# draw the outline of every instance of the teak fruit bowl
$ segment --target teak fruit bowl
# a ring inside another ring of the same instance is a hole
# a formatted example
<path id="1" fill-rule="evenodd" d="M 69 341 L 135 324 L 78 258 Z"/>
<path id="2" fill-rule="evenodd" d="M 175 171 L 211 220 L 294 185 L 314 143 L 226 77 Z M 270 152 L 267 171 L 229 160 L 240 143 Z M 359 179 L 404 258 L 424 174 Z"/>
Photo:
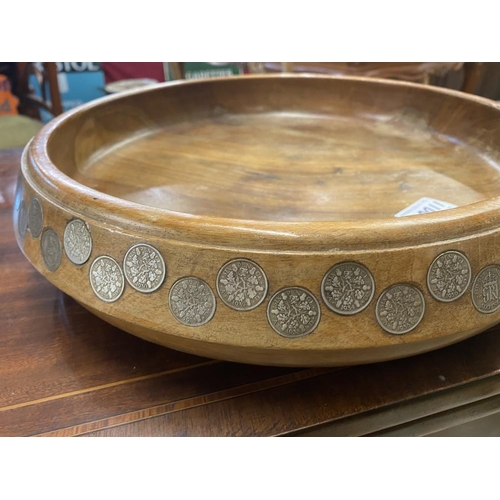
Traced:
<path id="1" fill-rule="evenodd" d="M 248 363 L 293 366 L 345 365 L 398 358 L 442 347 L 483 331 L 500 320 L 500 110 L 492 101 L 444 89 L 384 80 L 314 76 L 271 75 L 225 78 L 164 84 L 101 99 L 67 113 L 47 124 L 25 150 L 13 217 L 18 242 L 29 261 L 56 286 L 104 320 L 146 340 L 200 355 Z M 394 215 L 424 197 L 445 201 L 457 208 L 399 218 Z"/>

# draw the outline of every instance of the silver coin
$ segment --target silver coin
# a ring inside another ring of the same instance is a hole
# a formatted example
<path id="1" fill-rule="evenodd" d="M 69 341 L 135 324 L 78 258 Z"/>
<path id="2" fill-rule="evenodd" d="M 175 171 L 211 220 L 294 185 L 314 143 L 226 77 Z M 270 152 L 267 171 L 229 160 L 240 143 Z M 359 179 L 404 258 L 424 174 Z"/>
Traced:
<path id="1" fill-rule="evenodd" d="M 267 310 L 267 317 L 270 325 L 279 335 L 289 338 L 297 338 L 305 336 L 312 333 L 317 327 L 320 321 L 321 313 L 319 303 L 313 294 L 304 288 L 298 287 L 287 287 L 276 292 L 272 297 L 269 302 Z"/>
<path id="2" fill-rule="evenodd" d="M 150 245 L 142 243 L 133 245 L 127 252 L 124 258 L 123 268 L 127 281 L 135 290 L 145 293 L 150 293 L 155 291 L 163 284 L 166 274 L 166 265 L 159 251 Z"/>
<path id="3" fill-rule="evenodd" d="M 43 231 L 40 243 L 42 256 L 45 264 L 48 270 L 53 272 L 57 270 L 61 264 L 62 250 L 59 238 L 56 232 L 51 228 L 47 228 Z"/>
<path id="4" fill-rule="evenodd" d="M 249 311 L 259 306 L 264 300 L 267 294 L 268 288 L 268 283 L 267 278 L 262 268 L 252 261 L 245 259 L 235 259 L 226 263 L 220 270 L 217 276 L 216 285 L 217 291 L 222 301 L 229 307 L 238 311 Z"/>
<path id="5" fill-rule="evenodd" d="M 111 257 L 103 255 L 96 258 L 92 263 L 89 273 L 90 284 L 94 292 L 98 298 L 105 302 L 113 302 L 119 299 L 124 290 L 125 284 L 125 279 L 121 268 L 118 262 Z"/>
<path id="6" fill-rule="evenodd" d="M 23 198 L 23 181 L 22 174 L 19 174 L 17 180 L 15 193 L 14 198 L 14 208 L 17 212 L 18 211 Z"/>
<path id="7" fill-rule="evenodd" d="M 370 304 L 375 292 L 375 285 L 373 277 L 369 270 L 364 266 L 355 262 L 345 262 L 334 265 L 323 278 L 321 286 L 321 294 L 324 301 L 328 308 L 339 314 L 346 315 L 353 315 L 362 311 Z"/>
<path id="8" fill-rule="evenodd" d="M 485 314 L 495 313 L 500 307 L 500 266 L 495 264 L 484 267 L 474 279 L 471 292 L 473 304 L 478 311 Z"/>
<path id="9" fill-rule="evenodd" d="M 169 294 L 169 306 L 174 317 L 181 323 L 185 325 L 195 327 L 203 325 L 207 323 L 213 318 L 216 308 L 216 301 L 214 293 L 206 282 L 196 277 L 184 277 L 175 282 L 171 288 Z"/>
<path id="10" fill-rule="evenodd" d="M 24 201 L 21 201 L 19 207 L 17 225 L 18 229 L 18 233 L 21 238 L 24 238 L 26 234 L 28 226 L 28 213 L 26 209 Z"/>
<path id="11" fill-rule="evenodd" d="M 28 216 L 28 226 L 31 234 L 34 238 L 38 238 L 42 232 L 43 226 L 43 211 L 40 203 L 37 198 L 33 198 L 30 204 Z"/>
<path id="12" fill-rule="evenodd" d="M 427 276 L 427 285 L 430 293 L 436 300 L 444 302 L 450 302 L 459 299 L 466 291 L 471 281 L 472 277 L 470 262 L 465 255 L 457 251 L 447 251 L 437 256 L 432 263 L 429 268 Z"/>
<path id="13" fill-rule="evenodd" d="M 85 222 L 79 219 L 72 219 L 66 226 L 63 237 L 64 249 L 69 260 L 76 265 L 82 265 L 89 259 L 92 249 L 92 239 L 89 227 Z"/>
<path id="14" fill-rule="evenodd" d="M 407 333 L 416 328 L 423 318 L 425 310 L 425 300 L 423 295 L 418 288 L 410 284 L 397 284 L 391 286 L 381 293 L 376 305 L 376 317 L 379 324 L 383 329 L 389 333 L 399 335 Z"/>
<path id="15" fill-rule="evenodd" d="M 24 188 L 23 183 L 23 178 L 21 174 L 17 175 L 16 191 L 14 195 L 14 210 L 19 213 L 19 208 L 23 200 L 23 192 Z"/>

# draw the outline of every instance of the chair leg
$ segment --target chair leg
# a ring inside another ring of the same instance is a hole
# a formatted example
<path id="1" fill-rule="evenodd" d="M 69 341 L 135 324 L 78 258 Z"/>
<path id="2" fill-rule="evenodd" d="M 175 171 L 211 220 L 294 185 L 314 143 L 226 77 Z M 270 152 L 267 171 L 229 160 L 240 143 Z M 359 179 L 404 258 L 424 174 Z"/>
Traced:
<path id="1" fill-rule="evenodd" d="M 56 116 L 61 115 L 63 111 L 61 99 L 58 82 L 57 72 L 57 68 L 55 62 L 49 63 L 45 62 L 43 63 L 44 71 L 49 87 L 51 103 L 51 110 L 53 115 Z"/>
<path id="2" fill-rule="evenodd" d="M 464 79 L 461 90 L 467 93 L 474 93 L 474 91 L 480 75 L 482 67 L 482 63 L 478 62 L 472 62 L 470 63 L 464 63 Z"/>
<path id="3" fill-rule="evenodd" d="M 170 61 L 169 66 L 171 70 L 173 80 L 180 80 L 184 78 L 183 71 L 181 65 L 181 63 L 177 62 L 171 62 Z"/>

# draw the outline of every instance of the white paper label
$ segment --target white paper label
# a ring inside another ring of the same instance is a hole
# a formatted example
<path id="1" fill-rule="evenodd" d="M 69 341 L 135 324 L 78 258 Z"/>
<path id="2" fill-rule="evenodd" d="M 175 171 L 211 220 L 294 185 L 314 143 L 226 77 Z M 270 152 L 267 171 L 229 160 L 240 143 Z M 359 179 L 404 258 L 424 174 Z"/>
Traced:
<path id="1" fill-rule="evenodd" d="M 428 213 L 445 210 L 458 207 L 455 205 L 450 203 L 435 199 L 426 197 L 423 197 L 412 204 L 406 208 L 396 214 L 395 213 L 395 217 L 400 217 Z"/>

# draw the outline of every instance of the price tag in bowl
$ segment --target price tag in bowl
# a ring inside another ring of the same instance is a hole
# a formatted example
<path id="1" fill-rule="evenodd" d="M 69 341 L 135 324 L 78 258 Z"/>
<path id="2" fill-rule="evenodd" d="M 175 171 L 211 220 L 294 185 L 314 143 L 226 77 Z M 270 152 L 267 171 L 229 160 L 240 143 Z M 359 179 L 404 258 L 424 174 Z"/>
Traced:
<path id="1" fill-rule="evenodd" d="M 409 206 L 397 213 L 394 217 L 400 217 L 428 213 L 445 210 L 458 207 L 456 205 L 443 201 L 427 197 L 423 197 L 418 200 Z"/>

